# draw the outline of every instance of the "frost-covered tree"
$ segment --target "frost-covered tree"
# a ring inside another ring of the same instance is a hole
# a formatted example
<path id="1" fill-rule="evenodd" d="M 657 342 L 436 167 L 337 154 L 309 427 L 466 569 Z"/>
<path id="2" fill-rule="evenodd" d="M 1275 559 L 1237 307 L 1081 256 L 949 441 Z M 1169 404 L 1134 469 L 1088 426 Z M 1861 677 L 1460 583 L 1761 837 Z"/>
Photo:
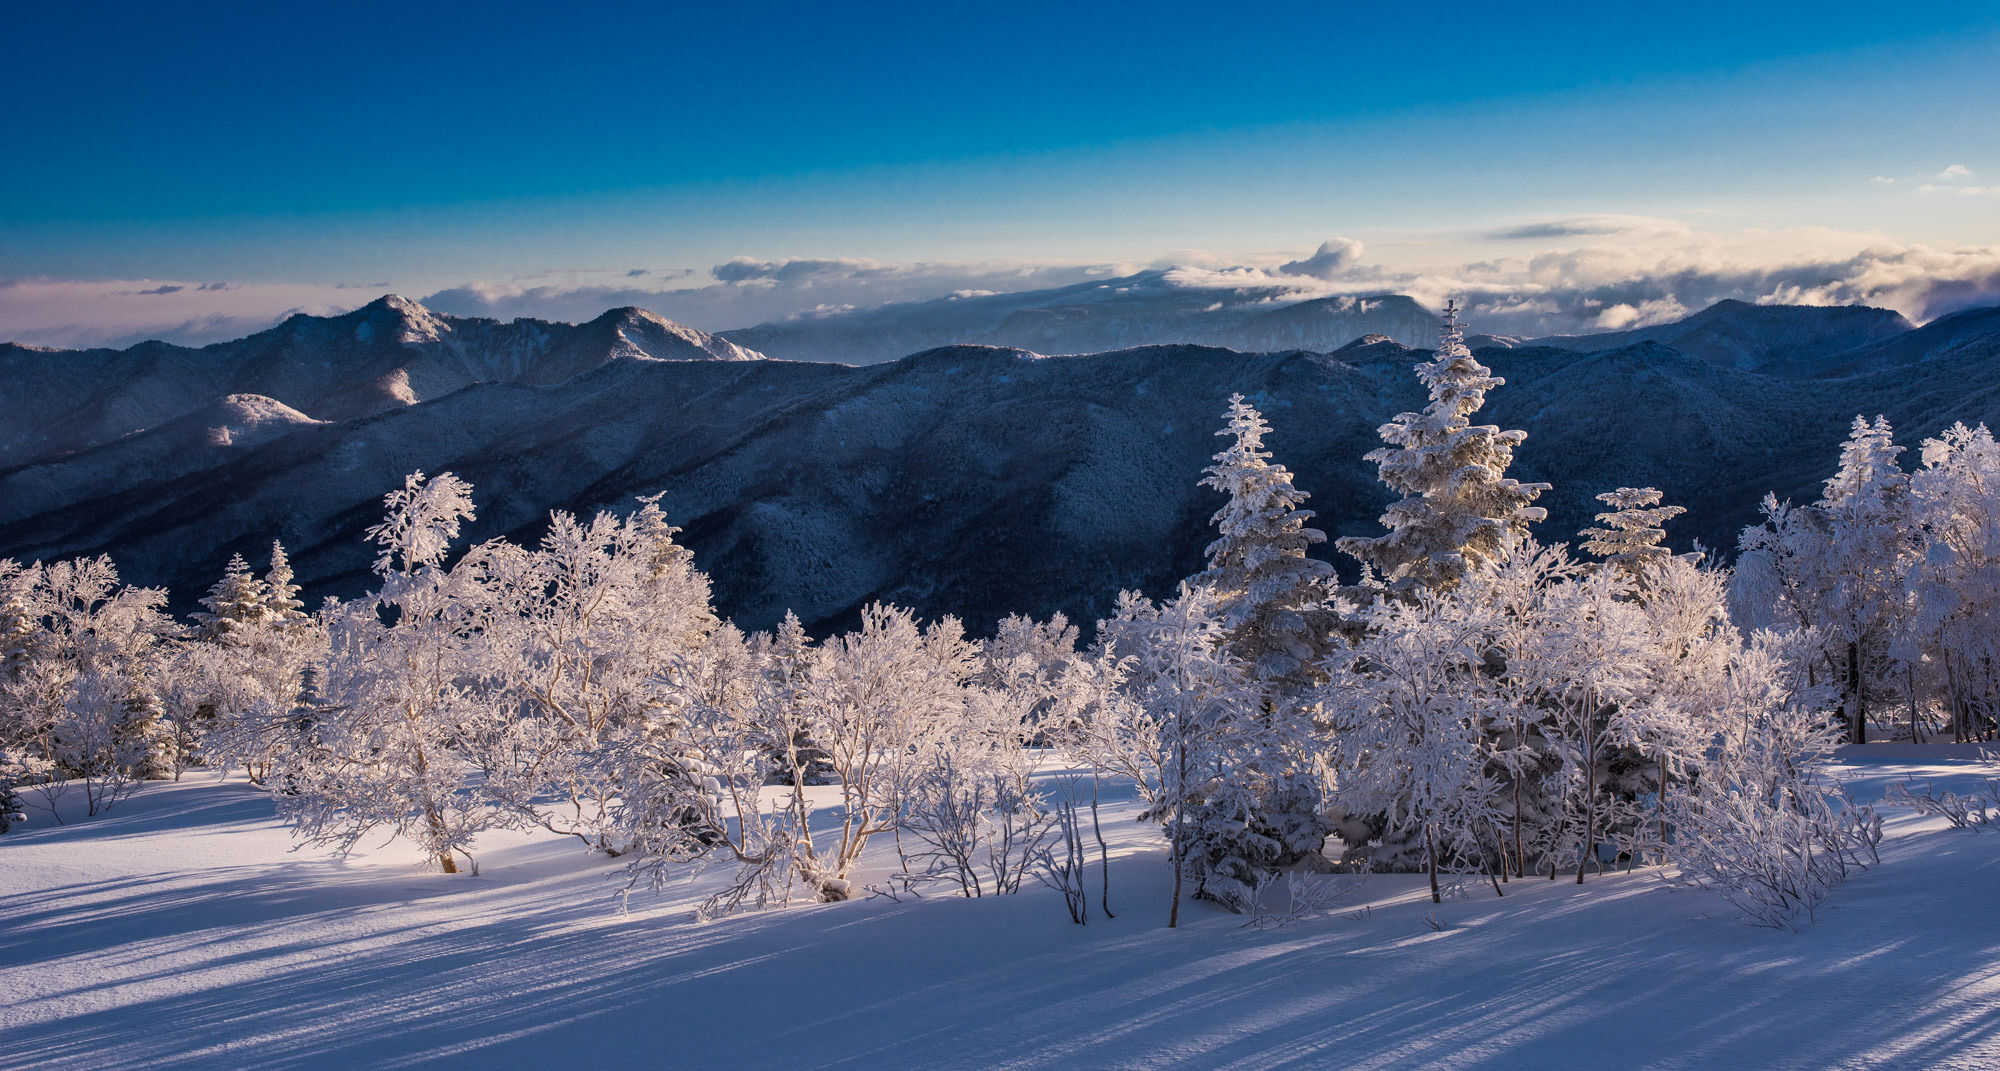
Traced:
<path id="1" fill-rule="evenodd" d="M 1309 496 L 1294 486 L 1291 472 L 1273 462 L 1262 440 L 1271 431 L 1261 414 L 1238 394 L 1230 397 L 1226 426 L 1216 434 L 1232 440 L 1205 471 L 1201 485 L 1228 495 L 1228 501 L 1210 518 L 1219 535 L 1206 549 L 1208 569 L 1193 580 L 1214 590 L 1228 642 L 1235 654 L 1253 666 L 1256 677 L 1276 691 L 1295 690 L 1307 684 L 1328 648 L 1325 608 L 1333 572 L 1330 565 L 1307 556 L 1308 548 L 1327 539 L 1323 531 L 1307 526 L 1314 512 L 1298 508 Z"/>
<path id="2" fill-rule="evenodd" d="M 1879 416 L 1873 423 L 1857 416 L 1837 473 L 1827 481 L 1825 495 L 1812 506 L 1795 508 L 1766 496 L 1764 524 L 1746 528 L 1739 541 L 1737 601 L 1751 626 L 1811 629 L 1822 639 L 1824 667 L 1842 684 L 1841 712 L 1852 742 L 1865 743 L 1870 712 L 1888 706 L 1900 689 L 1894 651 L 1912 618 L 1907 579 L 1919 547 L 1908 477 L 1896 464 L 1902 448 L 1894 446 L 1889 422 Z"/>
<path id="3" fill-rule="evenodd" d="M 1207 548 L 1208 569 L 1190 581 L 1213 592 L 1224 631 L 1222 641 L 1245 669 L 1256 693 L 1262 736 L 1272 741 L 1312 736 L 1306 690 L 1325 678 L 1320 663 L 1336 645 L 1330 599 L 1333 571 L 1330 565 L 1307 556 L 1307 550 L 1327 537 L 1307 524 L 1314 514 L 1300 507 L 1309 495 L 1294 486 L 1291 472 L 1273 462 L 1263 440 L 1270 430 L 1262 415 L 1239 394 L 1231 396 L 1220 435 L 1230 441 L 1205 471 L 1201 484 L 1229 497 L 1210 519 L 1219 536 Z M 1316 765 L 1275 746 L 1261 754 L 1242 753 L 1258 772 L 1235 786 L 1226 803 L 1241 813 L 1217 822 L 1240 821 L 1245 831 L 1241 844 L 1220 848 L 1221 854 L 1203 863 L 1201 894 L 1234 907 L 1248 903 L 1247 891 L 1271 873 L 1317 855 L 1329 830 L 1321 817 L 1323 793 L 1315 775 Z"/>
<path id="4" fill-rule="evenodd" d="M 1691 791 L 1672 798 L 1667 809 L 1675 835 L 1666 847 L 1682 881 L 1716 890 L 1758 925 L 1794 927 L 1799 914 L 1809 917 L 1854 867 L 1870 862 L 1880 834 L 1879 819 L 1866 809 L 1855 807 L 1822 765 L 1839 741 L 1839 730 L 1821 705 L 1827 690 L 1809 685 L 1806 665 L 1820 654 L 1810 633 L 1758 633 L 1734 654 L 1727 677 L 1726 716 L 1718 721 L 1708 758 Z"/>
<path id="5" fill-rule="evenodd" d="M 1120 728 L 1134 735 L 1112 745 L 1126 765 L 1153 768 L 1149 804 L 1141 817 L 1164 823 L 1171 845 L 1175 879 L 1169 926 L 1177 926 L 1181 897 L 1190 877 L 1199 896 L 1243 911 L 1260 874 L 1319 846 L 1325 830 L 1292 828 L 1285 820 L 1295 809 L 1258 804 L 1281 798 L 1311 741 L 1286 737 L 1287 724 L 1263 718 L 1258 690 L 1245 663 L 1230 650 L 1215 592 L 1205 586 L 1183 583 L 1176 597 L 1157 605 L 1131 593 L 1121 596 L 1119 613 L 1099 626 L 1107 642 L 1130 661 L 1125 683 L 1133 701 Z"/>
<path id="6" fill-rule="evenodd" d="M 455 570 L 469 575 L 463 597 L 480 602 L 479 656 L 496 686 L 492 696 L 502 709 L 491 734 L 468 740 L 467 748 L 480 764 L 484 789 L 528 822 L 583 840 L 594 849 L 618 854 L 616 811 L 623 797 L 620 755 L 661 706 L 653 678 L 678 655 L 700 645 L 720 623 L 710 605 L 709 578 L 692 568 L 691 557 L 671 539 L 678 530 L 667 524 L 654 497 L 624 520 L 603 512 L 587 524 L 564 512 L 555 513 L 539 546 L 528 549 L 497 541 L 475 549 Z"/>
<path id="7" fill-rule="evenodd" d="M 1432 360 L 1417 366 L 1417 375 L 1429 390 L 1431 402 L 1421 413 L 1404 413 L 1379 429 L 1386 446 L 1366 455 L 1377 466 L 1380 480 L 1402 498 L 1389 506 L 1380 521 L 1389 531 L 1377 537 L 1342 537 L 1336 546 L 1374 568 L 1395 588 L 1451 588 L 1470 570 L 1499 559 L 1506 545 L 1526 533 L 1529 524 L 1545 519 L 1546 511 L 1531 504 L 1550 485 L 1517 481 L 1504 475 L 1526 433 L 1470 423 L 1489 390 L 1505 383 L 1470 354 L 1454 306 L 1447 307 L 1442 338 Z"/>
<path id="8" fill-rule="evenodd" d="M 83 788 L 89 813 L 95 815 L 125 797 L 144 779 L 165 776 L 171 767 L 174 740 L 158 693 L 166 656 L 165 641 L 177 631 L 163 611 L 165 591 L 122 586 L 111 559 L 102 556 L 21 567 L 11 561 L 0 566 L 0 586 L 10 607 L 9 669 L 0 676 L 0 747 L 10 751 L 27 770 L 25 777 L 54 813 L 54 801 L 73 785 Z"/>
<path id="9" fill-rule="evenodd" d="M 1632 582 L 1614 570 L 1601 570 L 1560 583 L 1550 590 L 1544 612 L 1545 626 L 1533 633 L 1524 649 L 1510 652 L 1509 671 L 1527 675 L 1550 710 L 1542 731 L 1561 763 L 1560 785 L 1578 884 L 1620 816 L 1616 808 L 1623 800 L 1611 792 L 1618 746 L 1633 730 L 1619 725 L 1619 717 L 1644 704 L 1646 622 L 1631 598 Z"/>
<path id="10" fill-rule="evenodd" d="M 321 623 L 304 614 L 282 546 L 274 541 L 267 578 L 257 581 L 239 555 L 202 604 L 208 609 L 195 615 L 197 626 L 191 642 L 181 645 L 174 658 L 166 691 L 168 710 L 179 731 L 184 756 L 199 748 L 201 762 L 243 769 L 254 783 L 264 784 L 278 755 L 294 737 L 293 724 L 307 676 L 326 653 L 326 635 Z"/>
<path id="11" fill-rule="evenodd" d="M 860 628 L 816 646 L 805 645 L 802 629 L 767 646 L 754 673 L 747 652 L 696 650 L 667 668 L 663 685 L 669 715 L 654 722 L 641 755 L 653 775 L 631 780 L 626 822 L 636 851 L 634 876 L 663 881 L 668 863 L 723 846 L 743 865 L 738 881 L 709 907 L 725 911 L 747 900 L 785 902 L 796 885 L 813 900 L 845 900 L 857 894 L 851 873 L 872 838 L 902 833 L 919 807 L 939 754 L 967 741 L 971 681 L 978 669 L 977 653 L 953 618 L 921 629 L 910 611 L 875 603 L 863 610 Z M 813 820 L 824 794 L 810 792 L 801 741 L 810 741 L 827 767 L 835 805 L 832 823 L 816 827 Z M 766 801 L 761 794 L 775 764 L 790 765 L 789 788 L 782 801 Z"/>
<path id="12" fill-rule="evenodd" d="M 1544 632 L 1553 626 L 1549 593 L 1583 571 L 1561 544 L 1545 548 L 1531 536 L 1514 543 L 1492 568 L 1474 574 L 1463 594 L 1489 622 L 1488 670 L 1495 693 L 1495 712 L 1488 726 L 1488 769 L 1502 782 L 1505 835 L 1502 844 L 1502 876 L 1523 877 L 1531 857 L 1545 855 L 1561 822 L 1561 750 L 1546 736 L 1553 709 L 1534 658 Z"/>
<path id="13" fill-rule="evenodd" d="M 205 641 L 232 644 L 239 642 L 238 634 L 263 623 L 271 612 L 269 594 L 263 582 L 254 576 L 244 558 L 239 554 L 232 556 L 223 575 L 199 602 L 205 609 L 194 613 L 195 638 Z"/>
<path id="14" fill-rule="evenodd" d="M 1639 658 L 1641 678 L 1609 724 L 1614 745 L 1643 761 L 1635 768 L 1626 766 L 1623 784 L 1613 786 L 1631 796 L 1650 796 L 1652 820 L 1619 831 L 1625 852 L 1662 858 L 1669 840 L 1668 806 L 1672 794 L 1693 781 L 1705 763 L 1707 749 L 1730 702 L 1729 683 L 1732 661 L 1744 641 L 1727 614 L 1728 576 L 1689 557 L 1667 556 L 1640 567 L 1634 582 L 1635 601 L 1642 619 Z"/>
<path id="15" fill-rule="evenodd" d="M 307 619 L 303 602 L 299 599 L 300 589 L 295 582 L 295 575 L 287 554 L 281 542 L 272 541 L 267 571 L 262 581 L 265 598 L 265 610 L 268 617 L 281 624 L 300 622 Z"/>
<path id="16" fill-rule="evenodd" d="M 2000 523 L 2000 447 L 1984 425 L 1969 429 L 1957 423 L 1921 445 L 1922 468 L 1911 477 L 1911 491 L 1922 546 L 1912 563 L 1909 588 L 1915 604 L 1904 660 L 1931 681 L 1955 740 L 1993 739 L 2000 726 Z M 1918 740 L 1923 730 L 1915 701 L 1911 702 L 1911 737 Z"/>
<path id="17" fill-rule="evenodd" d="M 1658 489 L 1622 487 L 1596 496 L 1610 509 L 1595 516 L 1602 527 L 1583 530 L 1582 549 L 1637 578 L 1643 566 L 1671 557 L 1671 552 L 1661 544 L 1665 537 L 1663 523 L 1687 511 L 1676 505 L 1661 505 L 1662 494 Z"/>
<path id="18" fill-rule="evenodd" d="M 476 596 L 471 570 L 446 568 L 444 559 L 463 522 L 473 516 L 470 485 L 447 472 L 427 481 L 419 472 L 385 498 L 386 518 L 367 532 L 380 549 L 374 566 L 383 586 L 371 597 L 330 609 L 327 622 L 329 648 L 320 685 L 327 705 L 314 727 L 312 746 L 282 752 L 279 773 L 291 792 L 278 797 L 280 813 L 307 839 L 345 852 L 373 830 L 385 829 L 415 842 L 445 873 L 458 873 L 455 856 L 469 856 L 475 834 L 513 819 L 476 788 L 477 765 L 466 744 L 491 734 L 501 714 L 489 696 L 495 684 L 479 643 L 484 601 Z"/>
<path id="19" fill-rule="evenodd" d="M 1409 599 L 1379 599 L 1363 613 L 1368 629 L 1360 642 L 1334 657 L 1324 703 L 1336 737 L 1337 803 L 1348 815 L 1381 815 L 1382 834 L 1418 841 L 1434 902 L 1440 902 L 1439 871 L 1481 867 L 1497 874 L 1501 839 L 1500 784 L 1487 773 L 1487 726 L 1497 712 L 1497 698 L 1485 674 L 1486 643 L 1492 627 L 1477 603 L 1461 592 L 1418 591 Z"/>

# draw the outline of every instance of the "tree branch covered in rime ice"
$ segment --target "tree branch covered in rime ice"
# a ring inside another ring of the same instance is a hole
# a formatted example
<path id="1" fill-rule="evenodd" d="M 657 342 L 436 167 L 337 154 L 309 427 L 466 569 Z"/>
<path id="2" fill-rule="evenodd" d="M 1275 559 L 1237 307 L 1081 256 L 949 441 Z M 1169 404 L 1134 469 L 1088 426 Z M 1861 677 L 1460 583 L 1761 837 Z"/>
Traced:
<path id="1" fill-rule="evenodd" d="M 508 823 L 510 816 L 474 786 L 476 767 L 465 741 L 499 732 L 500 713 L 485 698 L 491 668 L 481 656 L 480 633 L 487 621 L 475 589 L 476 562 L 449 569 L 441 563 L 462 522 L 473 515 L 469 486 L 447 472 L 430 481 L 413 474 L 403 489 L 387 496 L 388 514 L 368 535 L 382 548 L 375 565 L 383 587 L 372 597 L 328 610 L 328 651 L 322 683 L 330 708 L 312 713 L 315 728 L 308 746 L 285 752 L 279 771 L 290 791 L 278 797 L 280 812 L 310 841 L 345 852 L 377 828 L 411 839 L 446 873 L 457 873 L 456 855 L 469 857 L 473 839 L 479 831 Z"/>
<path id="2" fill-rule="evenodd" d="M 1816 655 L 1812 635 L 1758 632 L 1732 661 L 1728 696 L 1732 718 L 1720 727 L 1718 742 L 1693 791 L 1674 797 L 1668 812 L 1676 834 L 1671 853 L 1683 880 L 1717 890 L 1756 924 L 1794 928 L 1799 915 L 1810 918 L 1850 870 L 1872 860 L 1881 829 L 1873 811 L 1856 807 L 1818 766 L 1838 742 L 1840 728 L 1825 717 L 1823 690 L 1804 684 L 1806 663 Z"/>
<path id="3" fill-rule="evenodd" d="M 625 850 L 617 835 L 625 769 L 622 756 L 662 702 L 654 679 L 661 667 L 703 644 L 721 624 L 710 608 L 709 583 L 691 564 L 653 497 L 623 520 L 604 513 L 587 523 L 563 512 L 554 513 L 541 544 L 533 549 L 490 543 L 460 567 L 474 569 L 474 596 L 486 604 L 481 644 L 497 685 L 494 699 L 506 714 L 493 735 L 476 738 L 474 752 L 487 791 L 528 821 L 615 855 Z"/>
<path id="4" fill-rule="evenodd" d="M 1414 836 L 1419 840 L 1434 902 L 1440 902 L 1439 870 L 1499 866 L 1493 850 L 1500 834 L 1499 784 L 1487 775 L 1484 727 L 1496 712 L 1495 694 L 1483 674 L 1488 623 L 1477 604 L 1457 593 L 1420 592 L 1410 600 L 1379 600 L 1363 614 L 1368 629 L 1364 640 L 1332 659 L 1324 703 L 1333 729 L 1339 781 L 1333 798 L 1348 813 L 1383 816 L 1385 834 Z"/>
<path id="5" fill-rule="evenodd" d="M 175 740 L 159 694 L 166 665 L 165 640 L 177 631 L 163 611 L 165 591 L 123 586 L 109 557 L 24 566 L 0 560 L 0 643 L 4 643 L 4 661 L 0 663 L 0 747 L 7 751 L 12 783 L 27 790 L 60 822 L 56 801 L 73 787 L 82 789 L 90 816 L 115 805 L 146 778 L 164 776 L 172 769 Z"/>

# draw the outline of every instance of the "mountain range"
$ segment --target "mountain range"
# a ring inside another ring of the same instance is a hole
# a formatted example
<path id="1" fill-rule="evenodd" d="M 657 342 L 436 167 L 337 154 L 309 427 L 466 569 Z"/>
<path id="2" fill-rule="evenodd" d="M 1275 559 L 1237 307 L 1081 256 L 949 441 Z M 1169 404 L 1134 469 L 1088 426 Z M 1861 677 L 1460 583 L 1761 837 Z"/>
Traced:
<path id="1" fill-rule="evenodd" d="M 755 336 L 712 337 L 628 308 L 580 325 L 453 318 L 391 296 L 341 317 L 298 316 L 256 336 L 195 350 L 150 343 L 115 352 L 0 347 L 0 556 L 28 559 L 111 552 L 130 582 L 171 587 L 175 608 L 189 609 L 236 551 L 260 564 L 271 539 L 283 539 L 310 594 L 350 596 L 369 585 L 365 530 L 407 471 L 453 471 L 473 482 L 479 514 L 467 537 L 536 539 L 550 510 L 631 509 L 635 495 L 655 493 L 714 582 L 719 607 L 747 628 L 769 627 L 790 607 L 817 631 L 846 625 L 873 598 L 961 616 L 978 632 L 1008 612 L 1103 617 L 1121 587 L 1161 594 L 1198 568 L 1219 494 L 1197 487 L 1230 393 L 1245 393 L 1275 427 L 1267 445 L 1292 469 L 1329 535 L 1372 533 L 1388 497 L 1361 456 L 1377 445 L 1376 427 L 1424 399 L 1411 370 L 1437 333 L 1436 319 L 1407 297 L 1354 303 L 1352 315 L 1407 321 L 1336 346 L 1239 349 L 1181 342 L 1054 358 L 1027 347 L 953 344 L 866 366 L 761 358 Z M 1727 301 L 1674 324 L 1608 335 L 1480 342 L 1477 352 L 1505 380 L 1480 419 L 1529 431 L 1512 474 L 1553 483 L 1542 539 L 1569 541 L 1599 507 L 1592 496 L 1620 485 L 1656 485 L 1691 512 L 1669 526 L 1673 543 L 1729 548 L 1767 490 L 1801 501 L 1815 498 L 1855 413 L 1887 414 L 1906 445 L 1957 420 L 2000 424 L 2000 309 L 1975 309 L 1915 327 L 1885 309 L 1756 307 Z"/>
<path id="2" fill-rule="evenodd" d="M 1259 282 L 1223 288 L 1184 285 L 1178 268 L 1056 288 L 1001 294 L 963 293 L 929 301 L 813 312 L 722 334 L 730 340 L 782 359 L 872 364 L 947 345 L 980 344 L 1020 348 L 1044 354 L 1081 354 L 1160 344 L 1198 344 L 1256 353 L 1300 349 L 1324 353 L 1371 334 L 1388 335 L 1416 347 L 1436 344 L 1437 316 L 1412 299 L 1403 295 L 1344 296 L 1298 301 L 1289 288 Z"/>

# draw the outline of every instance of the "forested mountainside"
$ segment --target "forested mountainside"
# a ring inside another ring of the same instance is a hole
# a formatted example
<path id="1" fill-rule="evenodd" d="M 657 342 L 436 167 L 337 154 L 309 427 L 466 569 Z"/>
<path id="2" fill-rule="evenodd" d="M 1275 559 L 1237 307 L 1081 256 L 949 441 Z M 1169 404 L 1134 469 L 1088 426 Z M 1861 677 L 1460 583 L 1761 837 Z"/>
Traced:
<path id="1" fill-rule="evenodd" d="M 1379 337 L 1324 354 L 1167 345 L 1056 359 L 1008 348 L 952 346 L 873 366 L 711 359 L 749 353 L 630 310 L 577 326 L 454 320 L 392 298 L 339 318 L 298 318 L 260 337 L 154 359 L 145 345 L 121 353 L 21 351 L 1 356 L 12 448 L 33 458 L 0 469 L 0 555 L 27 560 L 108 551 L 131 582 L 168 586 L 185 609 L 236 551 L 256 560 L 274 537 L 283 539 L 311 596 L 360 591 L 371 555 L 360 536 L 405 473 L 453 471 L 474 482 L 479 515 L 471 536 L 532 539 L 550 510 L 621 509 L 654 492 L 716 583 L 718 606 L 748 628 L 768 627 L 789 607 L 818 629 L 846 623 L 867 600 L 887 599 L 986 628 L 1003 613 L 1063 611 L 1086 623 L 1106 613 L 1120 587 L 1159 593 L 1197 569 L 1219 496 L 1195 486 L 1231 392 L 1243 391 L 1273 422 L 1271 441 L 1333 536 L 1373 532 L 1387 495 L 1364 460 L 1380 424 L 1423 398 L 1411 369 L 1423 352 Z M 1810 501 L 1855 413 L 1886 414 L 1906 443 L 1958 421 L 2000 423 L 2000 310 L 1973 310 L 1882 339 L 1881 318 L 1838 309 L 1769 313 L 1744 305 L 1754 315 L 1729 333 L 1768 365 L 1804 366 L 1796 335 L 1859 319 L 1861 344 L 1827 353 L 1826 367 L 1875 369 L 1848 375 L 1768 376 L 1654 339 L 1593 351 L 1580 340 L 1479 351 L 1508 385 L 1492 392 L 1486 418 L 1529 431 L 1515 474 L 1552 483 L 1543 540 L 1569 540 L 1600 507 L 1593 495 L 1620 485 L 1654 485 L 1691 512 L 1671 526 L 1672 541 L 1729 549 L 1766 491 Z M 383 367 L 409 370 L 410 398 L 357 388 Z M 66 361 L 71 384 L 23 391 L 46 366 Z M 479 349 L 470 339 L 513 339 L 514 349 Z M 67 415 L 81 410 L 97 422 L 78 430 Z"/>

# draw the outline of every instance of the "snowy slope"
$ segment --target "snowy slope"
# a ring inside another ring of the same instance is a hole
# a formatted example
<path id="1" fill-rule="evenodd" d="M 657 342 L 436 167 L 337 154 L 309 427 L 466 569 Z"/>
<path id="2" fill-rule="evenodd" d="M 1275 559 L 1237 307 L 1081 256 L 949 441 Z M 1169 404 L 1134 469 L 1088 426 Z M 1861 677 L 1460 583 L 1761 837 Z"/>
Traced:
<path id="1" fill-rule="evenodd" d="M 2000 1064 L 2000 946 L 1994 938 L 1991 891 L 2000 877 L 2000 837 L 1894 815 L 1881 865 L 1844 884 L 1817 922 L 1797 934 L 1744 927 L 1711 893 L 1668 887 L 1647 871 L 1572 883 L 1513 882 L 1502 900 L 1480 885 L 1435 910 L 1448 928 L 1431 930 L 1418 876 L 1372 876 L 1331 914 L 1281 929 L 1243 929 L 1242 918 L 1195 906 L 1177 932 L 1163 928 L 1169 873 L 1158 832 L 1130 821 L 1129 802 L 1111 808 L 1114 912 L 1076 928 L 1048 889 L 983 900 L 863 901 L 693 923 L 688 911 L 720 877 L 710 873 L 618 911 L 619 867 L 545 834 L 482 837 L 479 876 L 431 875 L 405 846 L 368 847 L 343 863 L 291 845 L 262 793 L 236 781 L 150 785 L 107 816 L 0 836 L 0 1066 L 17 1069 L 164 1067 L 655 1066 L 715 1068 L 1350 1067 L 1605 1068 L 1989 1068 Z M 1965 757 L 1916 758 L 1870 749 L 1848 764 L 1863 795 L 1910 774 L 1950 787 L 1989 767 Z M 870 858 L 879 876 L 894 857 L 878 842 Z"/>

